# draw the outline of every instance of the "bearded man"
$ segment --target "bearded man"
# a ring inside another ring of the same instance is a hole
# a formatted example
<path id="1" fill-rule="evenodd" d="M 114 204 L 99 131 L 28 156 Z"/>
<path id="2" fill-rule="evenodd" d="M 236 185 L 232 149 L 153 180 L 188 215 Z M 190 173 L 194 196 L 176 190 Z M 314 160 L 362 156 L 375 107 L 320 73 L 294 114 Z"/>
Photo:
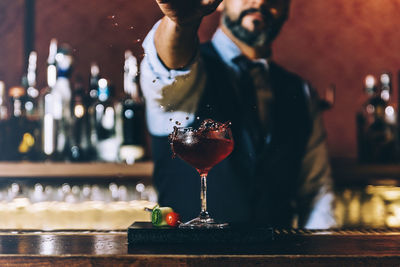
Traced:
<path id="1" fill-rule="evenodd" d="M 152 153 L 155 166 L 153 180 L 158 193 L 160 205 L 172 207 L 185 220 L 195 217 L 200 212 L 200 178 L 195 169 L 178 158 L 173 158 L 168 139 L 174 125 L 197 127 L 203 120 L 209 118 L 221 122 L 231 121 L 235 147 L 229 157 L 211 169 L 208 176 L 208 210 L 213 218 L 232 223 L 246 223 L 282 227 L 326 228 L 334 226 L 332 182 L 324 131 L 317 95 L 310 85 L 297 75 L 286 70 L 271 60 L 271 45 L 288 17 L 290 0 L 203 0 L 156 0 L 164 16 L 150 31 L 143 44 L 145 56 L 141 64 L 141 86 L 146 101 L 147 123 L 152 139 Z M 198 29 L 203 18 L 215 11 L 221 13 L 220 24 L 210 42 L 199 44 Z"/>

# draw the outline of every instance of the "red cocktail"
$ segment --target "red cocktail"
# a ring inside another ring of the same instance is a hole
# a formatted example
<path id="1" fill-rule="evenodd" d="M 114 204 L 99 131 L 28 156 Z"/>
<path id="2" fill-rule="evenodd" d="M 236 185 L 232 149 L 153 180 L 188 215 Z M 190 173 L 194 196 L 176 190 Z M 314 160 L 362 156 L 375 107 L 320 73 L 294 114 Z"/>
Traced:
<path id="1" fill-rule="evenodd" d="M 169 136 L 173 153 L 197 169 L 201 177 L 201 213 L 198 217 L 186 223 L 180 225 L 180 227 L 191 228 L 222 228 L 228 225 L 225 223 L 216 223 L 209 215 L 207 211 L 206 192 L 206 181 L 207 175 L 210 169 L 228 156 L 232 152 L 234 144 L 231 131 L 229 127 L 230 123 L 221 124 L 210 120 L 205 120 L 198 129 L 190 128 L 179 128 L 175 127 L 174 132 Z"/>

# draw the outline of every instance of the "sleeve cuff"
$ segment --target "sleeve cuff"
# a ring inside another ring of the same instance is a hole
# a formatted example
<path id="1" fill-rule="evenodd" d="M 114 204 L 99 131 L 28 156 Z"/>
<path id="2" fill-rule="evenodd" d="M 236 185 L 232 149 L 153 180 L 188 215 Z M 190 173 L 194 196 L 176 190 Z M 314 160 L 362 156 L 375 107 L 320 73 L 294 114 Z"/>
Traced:
<path id="1" fill-rule="evenodd" d="M 154 38 L 155 32 L 159 25 L 161 21 L 160 19 L 153 27 L 148 34 L 145 39 L 142 45 L 147 59 L 149 66 L 158 79 L 162 80 L 166 84 L 170 84 L 175 81 L 177 76 L 181 76 L 189 74 L 193 65 L 198 61 L 199 56 L 199 52 L 195 55 L 190 63 L 185 67 L 181 69 L 168 69 L 159 58 L 154 42 Z"/>

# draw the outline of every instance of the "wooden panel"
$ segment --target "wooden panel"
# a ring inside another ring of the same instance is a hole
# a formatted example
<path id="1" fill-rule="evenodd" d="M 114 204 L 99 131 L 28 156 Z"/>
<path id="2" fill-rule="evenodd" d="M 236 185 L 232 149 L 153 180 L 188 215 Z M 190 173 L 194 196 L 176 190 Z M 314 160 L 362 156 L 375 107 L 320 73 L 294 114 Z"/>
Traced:
<path id="1" fill-rule="evenodd" d="M 140 162 L 130 165 L 111 163 L 34 163 L 29 162 L 15 163 L 7 162 L 5 163 L 0 163 L 0 178 L 17 178 L 21 177 L 32 178 L 42 177 L 51 178 L 68 177 L 66 178 L 83 177 L 110 178 L 139 177 L 150 178 L 153 170 L 153 164 L 150 162 Z"/>
<path id="2" fill-rule="evenodd" d="M 7 89 L 12 86 L 19 85 L 23 69 L 24 53 L 23 47 L 24 7 L 24 0 L 1 0 L 0 3 L 0 80 L 3 80 L 6 84 Z"/>
<path id="3" fill-rule="evenodd" d="M 191 248 L 184 245 L 176 246 L 172 244 L 161 248 L 151 247 L 144 249 L 137 247 L 128 247 L 125 233 L 86 233 L 74 232 L 54 233 L 50 232 L 32 233 L 27 232 L 16 234 L 4 232 L 0 234 L 0 266 L 11 266 L 254 266 L 327 266 L 399 266 L 400 261 L 398 233 L 389 231 L 381 234 L 334 234 L 327 232 L 318 234 L 302 235 L 279 235 L 277 239 L 266 244 L 257 244 L 252 247 L 235 247 L 230 244 L 215 250 L 208 249 L 209 253 L 204 253 L 207 249 L 207 245 L 197 248 Z"/>

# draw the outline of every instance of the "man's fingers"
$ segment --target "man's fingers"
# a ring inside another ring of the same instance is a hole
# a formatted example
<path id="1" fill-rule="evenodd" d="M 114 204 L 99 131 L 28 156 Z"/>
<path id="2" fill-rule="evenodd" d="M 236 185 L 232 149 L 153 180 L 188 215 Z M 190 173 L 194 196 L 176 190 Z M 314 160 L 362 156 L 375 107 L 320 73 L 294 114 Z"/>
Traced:
<path id="1" fill-rule="evenodd" d="M 203 3 L 204 9 L 208 14 L 216 10 L 219 5 L 223 0 L 215 0 L 211 1 L 203 0 Z M 207 2 L 207 4 L 204 4 L 204 2 Z"/>
<path id="2" fill-rule="evenodd" d="M 159 4 L 165 4 L 173 2 L 172 0 L 157 0 L 155 1 Z"/>

